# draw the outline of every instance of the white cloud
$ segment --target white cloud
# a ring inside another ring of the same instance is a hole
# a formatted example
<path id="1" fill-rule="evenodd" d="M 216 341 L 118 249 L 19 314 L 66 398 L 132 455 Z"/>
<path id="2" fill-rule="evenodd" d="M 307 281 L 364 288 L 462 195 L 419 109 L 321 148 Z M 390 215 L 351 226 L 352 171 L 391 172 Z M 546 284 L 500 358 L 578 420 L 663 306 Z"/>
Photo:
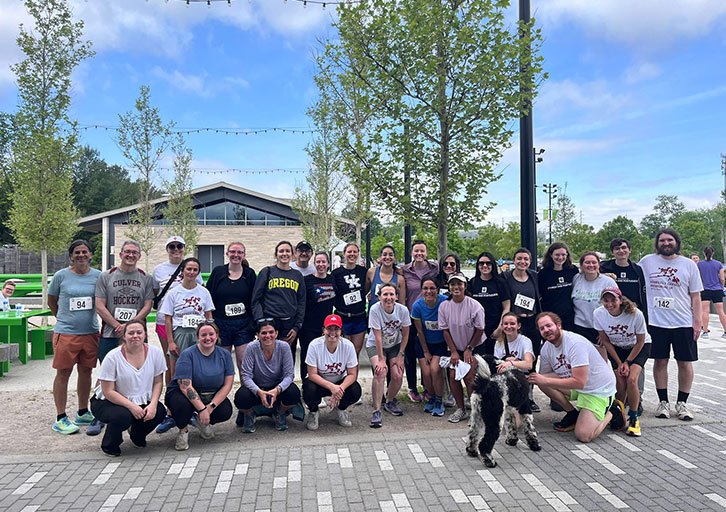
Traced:
<path id="1" fill-rule="evenodd" d="M 156 65 L 151 71 L 152 75 L 169 83 L 171 86 L 184 92 L 190 92 L 198 95 L 202 97 L 210 97 L 213 93 L 205 84 L 207 73 L 203 71 L 200 75 L 188 74 L 184 74 L 176 70 L 170 72 L 164 70 Z"/>
<path id="2" fill-rule="evenodd" d="M 563 139 L 540 137 L 535 137 L 535 146 L 538 150 L 543 148 L 546 152 L 541 155 L 544 162 L 537 164 L 538 175 L 541 172 L 547 172 L 549 165 L 565 162 L 582 155 L 592 155 L 606 153 L 612 150 L 622 141 L 616 138 L 598 139 Z M 519 168 L 520 156 L 519 140 L 515 140 L 511 148 L 505 150 L 502 158 L 499 163 L 500 172 L 504 169 L 511 166 Z"/>
<path id="3" fill-rule="evenodd" d="M 633 65 L 627 68 L 624 73 L 623 79 L 628 84 L 632 84 L 654 78 L 660 75 L 662 71 L 660 67 L 650 62 L 642 62 Z"/>
<path id="4" fill-rule="evenodd" d="M 639 53 L 646 53 L 653 50 L 671 45 L 681 40 L 699 37 L 707 33 L 719 23 L 726 15 L 726 3 L 722 0 L 670 0 L 666 3 L 661 0 L 609 0 L 603 1 L 581 0 L 535 0 L 533 10 L 540 24 L 544 26 L 572 21 L 582 26 L 592 38 L 607 40 L 630 45 Z"/>
<path id="5" fill-rule="evenodd" d="M 569 79 L 559 81 L 549 81 L 544 83 L 535 101 L 534 107 L 538 115 L 542 115 L 546 118 L 553 118 L 563 113 L 574 112 L 584 116 L 591 116 L 596 117 L 611 116 L 633 102 L 631 98 L 627 93 L 616 92 L 616 88 L 605 80 L 600 80 L 578 83 Z"/>

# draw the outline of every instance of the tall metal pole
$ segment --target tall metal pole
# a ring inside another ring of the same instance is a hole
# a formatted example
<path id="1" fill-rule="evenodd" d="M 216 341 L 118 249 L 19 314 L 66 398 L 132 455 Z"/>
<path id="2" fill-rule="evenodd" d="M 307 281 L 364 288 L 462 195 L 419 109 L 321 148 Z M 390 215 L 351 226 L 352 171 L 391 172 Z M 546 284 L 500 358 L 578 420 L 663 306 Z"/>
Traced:
<path id="1" fill-rule="evenodd" d="M 404 240 L 404 262 L 407 263 L 411 262 L 412 258 L 411 249 L 412 238 L 411 219 L 411 211 L 409 206 L 405 213 Z M 406 158 L 404 164 L 404 188 L 409 203 L 411 199 L 410 178 L 410 160 L 408 140 L 408 124 L 404 123 L 404 133 L 407 144 Z"/>
<path id="2" fill-rule="evenodd" d="M 552 245 L 552 228 L 553 220 L 552 199 L 557 197 L 556 195 L 557 189 L 557 185 L 550 183 L 546 183 L 542 185 L 543 189 L 548 195 L 548 202 L 549 236 L 549 244 Z"/>
<path id="3" fill-rule="evenodd" d="M 532 107 L 529 103 L 528 113 L 520 118 L 520 170 L 521 212 L 521 245 L 531 251 L 533 255 L 531 265 L 535 268 L 537 257 L 536 207 L 535 188 L 535 181 L 532 114 Z M 526 23 L 530 23 L 530 0 L 519 0 L 519 21 Z M 522 60 L 521 71 L 526 71 L 529 65 L 529 60 L 528 56 Z M 528 85 L 523 80 L 521 87 L 521 93 L 529 95 Z M 528 37 L 530 31 L 522 32 L 521 37 Z"/>

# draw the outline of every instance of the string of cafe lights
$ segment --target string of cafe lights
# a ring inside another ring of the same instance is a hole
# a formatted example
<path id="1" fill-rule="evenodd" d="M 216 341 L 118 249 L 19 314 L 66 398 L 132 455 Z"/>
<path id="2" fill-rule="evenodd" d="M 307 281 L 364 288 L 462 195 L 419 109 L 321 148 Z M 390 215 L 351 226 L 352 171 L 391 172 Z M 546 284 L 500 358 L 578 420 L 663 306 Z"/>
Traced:
<path id="1" fill-rule="evenodd" d="M 306 8 L 308 4 L 319 5 L 324 9 L 328 6 L 335 6 L 343 4 L 350 5 L 362 3 L 365 0 L 340 0 L 342 1 L 334 0 L 331 1 L 327 0 L 290 0 L 304 5 L 302 6 Z M 181 0 L 188 6 L 192 3 L 198 3 L 202 4 L 206 3 L 210 9 L 212 2 L 226 2 L 230 8 L 233 1 L 229 0 Z M 289 0 L 283 0 L 286 5 Z M 253 0 L 248 0 L 250 4 Z"/>
<path id="2" fill-rule="evenodd" d="M 272 127 L 252 129 L 239 129 L 208 127 L 195 127 L 191 128 L 183 127 L 171 129 L 171 132 L 186 135 L 206 133 L 212 133 L 228 135 L 254 135 L 270 133 L 313 134 L 318 130 L 295 127 Z M 108 131 L 109 130 L 115 131 L 120 127 L 116 126 L 93 124 L 79 124 L 78 129 L 85 131 L 91 129 Z"/>
<path id="3" fill-rule="evenodd" d="M 307 169 L 297 168 L 284 168 L 262 169 L 246 169 L 234 168 L 218 169 L 196 168 L 190 168 L 190 170 L 196 174 L 212 175 L 229 174 L 233 173 L 238 174 L 257 175 L 278 173 L 289 174 L 299 174 L 307 172 Z M 174 168 L 168 167 L 161 167 L 160 170 L 167 171 L 174 171 Z"/>

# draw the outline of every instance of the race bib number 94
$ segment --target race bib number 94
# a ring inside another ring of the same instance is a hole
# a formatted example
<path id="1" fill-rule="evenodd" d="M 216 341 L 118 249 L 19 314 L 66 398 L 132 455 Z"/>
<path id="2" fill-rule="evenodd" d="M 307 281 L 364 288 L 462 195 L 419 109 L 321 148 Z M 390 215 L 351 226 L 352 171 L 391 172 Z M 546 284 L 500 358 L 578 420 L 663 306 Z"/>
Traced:
<path id="1" fill-rule="evenodd" d="M 69 299 L 69 311 L 76 311 L 91 310 L 93 306 L 93 302 L 92 297 L 75 297 Z"/>
<path id="2" fill-rule="evenodd" d="M 114 312 L 114 317 L 117 321 L 122 322 L 127 322 L 131 320 L 135 317 L 137 313 L 135 309 L 127 308 L 116 308 Z"/>
<path id="3" fill-rule="evenodd" d="M 653 299 L 655 308 L 660 309 L 670 310 L 674 309 L 675 302 L 673 297 L 663 297 L 655 296 Z"/>

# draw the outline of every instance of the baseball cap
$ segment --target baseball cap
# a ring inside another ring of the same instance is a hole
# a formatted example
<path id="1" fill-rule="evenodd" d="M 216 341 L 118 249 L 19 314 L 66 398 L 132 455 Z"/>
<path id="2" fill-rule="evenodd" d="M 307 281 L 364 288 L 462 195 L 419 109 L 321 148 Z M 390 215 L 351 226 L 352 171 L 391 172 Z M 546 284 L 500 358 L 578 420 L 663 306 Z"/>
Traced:
<path id="1" fill-rule="evenodd" d="M 451 282 L 453 280 L 458 280 L 466 284 L 468 281 L 466 277 L 463 273 L 459 272 L 455 272 L 448 277 L 447 283 Z"/>
<path id="2" fill-rule="evenodd" d="M 297 244 L 296 249 L 303 249 L 312 250 L 313 248 L 311 244 L 309 242 L 305 241 L 301 241 Z"/>
<path id="3" fill-rule="evenodd" d="M 601 300 L 604 295 L 609 293 L 616 297 L 620 297 L 623 295 L 622 294 L 621 290 L 617 287 L 608 287 L 604 289 L 603 289 L 601 293 Z"/>
<path id="4" fill-rule="evenodd" d="M 342 328 L 342 320 L 340 316 L 336 315 L 329 315 L 325 318 L 324 323 L 324 327 L 335 326 L 339 326 L 337 327 Z"/>
<path id="5" fill-rule="evenodd" d="M 165 246 L 167 246 L 171 243 L 177 242 L 186 245 L 185 241 L 182 237 L 178 236 L 173 236 L 169 238 L 168 238 L 166 242 Z"/>

